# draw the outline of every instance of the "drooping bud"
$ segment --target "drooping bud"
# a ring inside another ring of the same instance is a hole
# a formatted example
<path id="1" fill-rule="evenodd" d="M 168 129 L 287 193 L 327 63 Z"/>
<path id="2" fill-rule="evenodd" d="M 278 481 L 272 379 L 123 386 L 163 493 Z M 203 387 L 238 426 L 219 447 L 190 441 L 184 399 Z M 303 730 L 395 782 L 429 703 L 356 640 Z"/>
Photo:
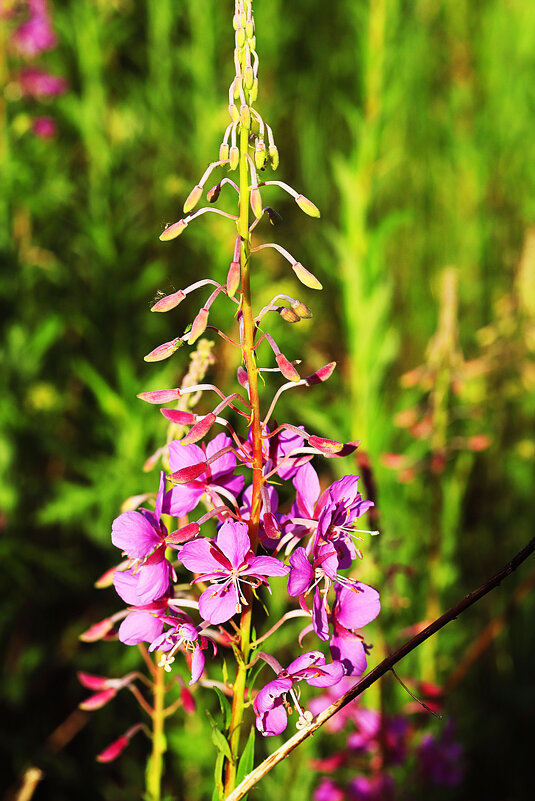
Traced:
<path id="1" fill-rule="evenodd" d="M 220 182 L 207 191 L 207 198 L 208 202 L 213 203 L 217 201 L 219 197 L 221 190 L 221 182 Z"/>
<path id="2" fill-rule="evenodd" d="M 303 212 L 312 217 L 320 218 L 320 212 L 318 208 L 309 199 L 302 195 L 298 195 L 294 198 L 296 202 Z"/>
<path id="3" fill-rule="evenodd" d="M 312 289 L 321 290 L 323 287 L 319 280 L 299 262 L 297 262 L 292 265 L 293 269 L 301 283 L 308 287 Z"/>
<path id="4" fill-rule="evenodd" d="M 168 476 L 171 483 L 178 484 L 184 484 L 197 479 L 209 468 L 205 462 L 201 462 L 196 464 L 185 467 L 178 470 Z"/>
<path id="5" fill-rule="evenodd" d="M 239 117 L 241 121 L 242 126 L 247 129 L 249 129 L 251 124 L 250 110 L 248 105 L 242 104 L 240 107 L 240 113 Z"/>
<path id="6" fill-rule="evenodd" d="M 226 286 L 228 295 L 231 297 L 233 297 L 238 289 L 240 284 L 240 263 L 236 261 L 231 262 L 227 276 Z"/>
<path id="7" fill-rule="evenodd" d="M 114 624 L 112 618 L 106 618 L 89 627 L 86 631 L 79 635 L 79 639 L 85 642 L 95 642 L 104 638 L 113 630 Z"/>
<path id="8" fill-rule="evenodd" d="M 244 73 L 244 84 L 246 89 L 249 90 L 253 87 L 254 79 L 254 72 L 252 66 L 246 66 Z"/>
<path id="9" fill-rule="evenodd" d="M 135 511 L 140 505 L 148 500 L 152 497 L 152 493 L 143 493 L 131 496 L 130 496 L 122 502 L 120 509 L 121 513 L 128 511 Z M 104 586 L 111 586 L 114 569 L 113 571 L 108 571 L 98 580 L 100 581 L 104 580 L 108 581 L 107 574 L 111 572 L 112 574 L 108 583 Z M 98 586 L 97 582 L 94 586 Z"/>
<path id="10" fill-rule="evenodd" d="M 181 394 L 179 389 L 165 389 L 163 390 L 157 390 L 139 393 L 135 396 L 138 398 L 152 404 L 159 404 L 171 402 L 177 400 Z"/>
<path id="11" fill-rule="evenodd" d="M 222 161 L 226 161 L 229 157 L 229 146 L 227 143 L 223 142 L 220 146 L 219 153 L 219 160 Z"/>
<path id="12" fill-rule="evenodd" d="M 336 362 L 331 362 L 320 369 L 311 375 L 306 378 L 307 385 L 311 386 L 328 380 L 334 371 L 336 366 Z"/>
<path id="13" fill-rule="evenodd" d="M 197 184 L 190 193 L 184 204 L 183 209 L 184 213 L 188 214 L 197 204 L 202 195 L 203 187 Z"/>
<path id="14" fill-rule="evenodd" d="M 188 342 L 191 345 L 203 334 L 206 329 L 208 320 L 209 310 L 206 308 L 201 308 L 194 320 L 192 326 Z"/>
<path id="15" fill-rule="evenodd" d="M 125 749 L 129 745 L 129 740 L 123 735 L 105 748 L 102 752 L 97 755 L 96 760 L 101 763 L 107 763 L 115 760 Z"/>
<path id="16" fill-rule="evenodd" d="M 229 153 L 230 165 L 230 170 L 236 170 L 239 165 L 239 148 L 236 146 L 232 146 Z"/>
<path id="17" fill-rule="evenodd" d="M 260 191 L 257 187 L 253 187 L 251 191 L 250 198 L 250 203 L 254 214 L 257 219 L 261 218 L 263 212 L 262 207 L 262 200 Z"/>
<path id="18" fill-rule="evenodd" d="M 177 336 L 174 340 L 164 343 L 156 348 L 144 357 L 144 361 L 148 362 L 161 361 L 171 356 L 182 344 L 181 340 Z"/>
<path id="19" fill-rule="evenodd" d="M 163 416 L 172 423 L 179 425 L 191 425 L 195 423 L 197 419 L 197 415 L 191 412 L 164 408 L 160 410 Z"/>
<path id="20" fill-rule="evenodd" d="M 313 317 L 312 312 L 308 306 L 299 300 L 295 300 L 291 302 L 292 309 L 298 314 L 301 319 L 309 319 Z"/>
<path id="21" fill-rule="evenodd" d="M 165 538 L 166 545 L 170 547 L 176 546 L 184 543 L 194 538 L 199 533 L 200 529 L 199 523 L 192 522 L 167 535 Z"/>
<path id="22" fill-rule="evenodd" d="M 97 589 L 103 589 L 112 586 L 115 573 L 117 566 L 114 566 L 103 573 L 99 577 L 94 583 L 94 587 Z M 140 496 L 145 499 L 151 496 L 150 493 L 145 496 Z M 122 509 L 121 507 L 121 511 L 128 511 L 128 509 Z M 134 507 L 133 511 L 138 507 Z"/>
<path id="23" fill-rule="evenodd" d="M 299 374 L 295 368 L 287 358 L 281 353 L 276 355 L 276 361 L 279 368 L 282 374 L 287 380 L 296 382 L 300 380 Z"/>
<path id="24" fill-rule="evenodd" d="M 166 312 L 176 307 L 185 299 L 186 295 L 182 290 L 178 290 L 178 291 L 161 298 L 151 307 L 151 312 Z"/>
<path id="25" fill-rule="evenodd" d="M 270 145 L 268 149 L 268 153 L 272 168 L 275 172 L 279 165 L 279 156 L 277 147 L 274 145 Z"/>
<path id="26" fill-rule="evenodd" d="M 262 139 L 257 139 L 255 147 L 255 151 L 254 158 L 256 168 L 259 170 L 263 169 L 265 164 L 266 158 L 266 149 L 265 144 Z"/>
<path id="27" fill-rule="evenodd" d="M 268 512 L 263 515 L 263 523 L 266 534 L 268 538 L 273 539 L 280 539 L 281 533 L 276 519 L 272 513 Z"/>
<path id="28" fill-rule="evenodd" d="M 242 388 L 248 390 L 249 385 L 247 371 L 241 366 L 239 366 L 237 372 L 237 378 L 238 382 Z"/>
<path id="29" fill-rule="evenodd" d="M 289 323 L 295 323 L 300 322 L 301 318 L 293 309 L 285 307 L 279 307 L 278 311 L 282 319 Z"/>
<path id="30" fill-rule="evenodd" d="M 186 713 L 190 714 L 194 713 L 196 709 L 196 705 L 195 700 L 193 695 L 186 687 L 182 687 L 181 692 L 181 697 L 184 710 Z"/>
<path id="31" fill-rule="evenodd" d="M 274 227 L 282 223 L 283 219 L 281 215 L 274 209 L 272 207 L 266 206 L 264 210 L 268 215 L 270 222 Z"/>
<path id="32" fill-rule="evenodd" d="M 101 708 L 114 698 L 117 693 L 117 688 L 108 688 L 89 697 L 78 705 L 80 709 L 90 711 Z"/>
<path id="33" fill-rule="evenodd" d="M 184 219 L 182 219 L 177 222 L 166 227 L 159 237 L 160 241 L 169 241 L 176 238 L 184 231 L 188 224 L 188 222 Z"/>
<path id="34" fill-rule="evenodd" d="M 230 103 L 228 107 L 230 116 L 232 121 L 237 123 L 240 119 L 240 113 L 235 103 Z"/>
<path id="35" fill-rule="evenodd" d="M 106 677 L 90 674 L 83 672 L 78 672 L 77 675 L 78 681 L 85 687 L 92 690 L 101 690 L 107 687 L 110 680 Z"/>
<path id="36" fill-rule="evenodd" d="M 182 445 L 187 445 L 195 443 L 202 439 L 208 432 L 215 422 L 216 418 L 215 414 L 211 413 L 198 420 L 195 424 L 181 441 Z"/>
<path id="37" fill-rule="evenodd" d="M 326 439 L 312 435 L 309 439 L 310 446 L 315 448 L 326 454 L 332 454 L 340 452 L 344 446 L 343 443 Z"/>

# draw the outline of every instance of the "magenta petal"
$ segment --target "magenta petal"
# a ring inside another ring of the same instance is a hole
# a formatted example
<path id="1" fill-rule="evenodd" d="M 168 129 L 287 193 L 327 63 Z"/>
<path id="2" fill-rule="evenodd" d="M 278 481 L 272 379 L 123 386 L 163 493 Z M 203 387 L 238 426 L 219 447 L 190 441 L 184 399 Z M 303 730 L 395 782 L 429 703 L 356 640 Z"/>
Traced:
<path id="1" fill-rule="evenodd" d="M 365 650 L 362 640 L 358 637 L 339 627 L 336 633 L 331 639 L 330 644 L 330 648 L 333 659 L 342 663 L 348 676 L 359 676 L 366 670 L 367 662 Z"/>
<path id="2" fill-rule="evenodd" d="M 145 603 L 140 598 L 137 591 L 138 581 L 138 575 L 133 573 L 131 569 L 124 571 L 115 571 L 113 578 L 113 585 L 117 593 L 123 601 L 129 605 L 137 606 Z"/>
<path id="3" fill-rule="evenodd" d="M 380 597 L 378 591 L 370 586 L 359 582 L 353 587 L 345 586 L 337 589 L 337 600 L 335 608 L 335 616 L 337 621 L 347 629 L 359 629 L 366 625 L 377 617 L 380 611 Z"/>
<path id="4" fill-rule="evenodd" d="M 132 612 L 123 620 L 119 629 L 119 640 L 127 645 L 135 645 L 144 642 L 151 642 L 162 634 L 164 626 L 162 620 L 147 612 Z"/>
<path id="5" fill-rule="evenodd" d="M 232 473 L 236 466 L 237 462 L 235 455 L 231 452 L 230 451 L 218 458 L 211 463 L 210 468 L 213 478 L 218 477 L 226 473 Z M 226 447 L 233 445 L 232 439 L 223 433 L 220 433 L 209 442 L 206 447 L 206 457 L 209 458 Z"/>
<path id="6" fill-rule="evenodd" d="M 248 527 L 246 523 L 242 523 L 231 520 L 227 520 L 222 525 L 217 535 L 216 544 L 229 561 L 233 568 L 238 568 L 245 562 L 245 558 L 250 549 L 250 541 L 248 533 Z"/>
<path id="7" fill-rule="evenodd" d="M 312 615 L 313 626 L 316 634 L 320 639 L 326 641 L 329 636 L 329 626 L 326 605 L 326 600 L 325 595 L 320 592 L 319 588 L 316 588 L 314 596 Z"/>
<path id="8" fill-rule="evenodd" d="M 256 728 L 265 736 L 274 736 L 282 733 L 287 728 L 287 713 L 281 699 L 277 699 L 276 705 L 267 711 L 258 716 L 256 720 Z"/>
<path id="9" fill-rule="evenodd" d="M 163 500 L 164 498 L 166 486 L 166 475 L 163 469 L 160 473 L 160 478 L 159 487 L 156 500 L 155 509 L 155 515 L 158 522 L 160 522 L 162 511 Z"/>
<path id="10" fill-rule="evenodd" d="M 291 596 L 295 597 L 302 594 L 307 591 L 311 584 L 314 576 L 314 570 L 307 557 L 304 547 L 298 547 L 291 555 L 289 559 L 291 568 L 288 580 L 288 592 Z"/>
<path id="11" fill-rule="evenodd" d="M 194 573 L 205 574 L 210 572 L 221 573 L 222 569 L 220 562 L 216 560 L 212 554 L 212 548 L 213 540 L 206 538 L 202 538 L 185 543 L 179 553 L 179 558 L 186 568 Z"/>
<path id="12" fill-rule="evenodd" d="M 137 559 L 145 558 L 161 541 L 159 534 L 141 512 L 128 511 L 121 514 L 113 521 L 111 538 L 114 545 L 127 553 L 129 557 Z"/>
<path id="13" fill-rule="evenodd" d="M 167 594 L 169 588 L 170 564 L 165 558 L 154 564 L 147 564 L 141 567 L 138 574 L 138 585 L 137 589 L 138 595 L 141 604 L 146 604 Z"/>
<path id="14" fill-rule="evenodd" d="M 254 707 L 257 714 L 262 713 L 272 708 L 275 704 L 278 698 L 290 690 L 293 686 L 293 682 L 291 678 L 277 678 L 264 686 L 258 693 L 254 702 Z"/>
<path id="15" fill-rule="evenodd" d="M 268 576 L 284 576 L 288 574 L 290 570 L 290 568 L 279 560 L 274 557 L 266 556 L 258 556 L 250 560 L 247 572 L 249 575 Z"/>
<path id="16" fill-rule="evenodd" d="M 317 675 L 306 676 L 305 680 L 310 686 L 321 687 L 329 687 L 337 684 L 345 676 L 345 669 L 341 662 L 336 661 L 323 666 Z"/>
<path id="17" fill-rule="evenodd" d="M 182 445 L 180 440 L 173 440 L 169 445 L 169 464 L 170 468 L 173 473 L 186 467 L 205 461 L 205 455 L 201 448 L 194 444 L 186 445 Z"/>
<path id="18" fill-rule="evenodd" d="M 298 470 L 293 480 L 293 483 L 299 496 L 298 500 L 298 504 L 302 509 L 305 514 L 303 516 L 313 517 L 314 506 L 320 494 L 320 486 L 317 474 L 313 467 L 308 462 Z"/>
<path id="19" fill-rule="evenodd" d="M 204 484 L 199 484 L 198 480 L 187 484 L 182 484 L 176 485 L 166 493 L 165 500 L 166 511 L 174 517 L 181 517 L 186 515 L 193 511 L 198 504 L 205 491 Z"/>
<path id="20" fill-rule="evenodd" d="M 238 610 L 238 595 L 234 584 L 220 585 L 222 586 L 214 585 L 210 587 L 202 593 L 199 599 L 199 612 L 202 618 L 208 621 L 214 625 L 225 622 L 234 616 Z"/>
<path id="21" fill-rule="evenodd" d="M 293 675 L 300 671 L 315 665 L 324 666 L 326 661 L 322 652 L 318 651 L 310 651 L 312 652 L 307 652 L 301 655 L 291 662 L 287 669 L 287 673 Z"/>
<path id="22" fill-rule="evenodd" d="M 201 676 L 203 672 L 205 664 L 205 658 L 201 647 L 197 647 L 193 653 L 191 664 L 191 669 L 192 673 L 191 678 L 189 685 L 191 685 L 197 682 Z"/>

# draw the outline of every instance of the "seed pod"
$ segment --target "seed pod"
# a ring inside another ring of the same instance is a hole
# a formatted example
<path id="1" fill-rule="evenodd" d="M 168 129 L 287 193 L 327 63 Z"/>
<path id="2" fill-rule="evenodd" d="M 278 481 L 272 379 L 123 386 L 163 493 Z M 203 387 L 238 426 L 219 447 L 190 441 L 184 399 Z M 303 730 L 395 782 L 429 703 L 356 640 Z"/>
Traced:
<path id="1" fill-rule="evenodd" d="M 200 529 L 199 523 L 192 522 L 168 534 L 165 538 L 166 545 L 172 547 L 188 541 L 194 538 L 199 533 Z"/>
<path id="2" fill-rule="evenodd" d="M 195 423 L 197 419 L 197 415 L 191 412 L 173 409 L 168 409 L 164 408 L 160 410 L 163 416 L 172 423 L 179 425 L 191 425 Z"/>
<path id="3" fill-rule="evenodd" d="M 291 304 L 293 310 L 298 314 L 301 319 L 309 319 L 313 317 L 312 313 L 308 306 L 301 301 L 297 300 L 293 300 Z"/>
<path id="4" fill-rule="evenodd" d="M 240 107 L 240 111 L 239 118 L 244 129 L 249 129 L 250 127 L 251 121 L 249 105 L 243 104 Z"/>
<path id="5" fill-rule="evenodd" d="M 183 445 L 195 444 L 205 436 L 216 421 L 216 414 L 211 413 L 197 421 L 187 434 L 181 441 Z"/>
<path id="6" fill-rule="evenodd" d="M 281 317 L 287 322 L 291 323 L 295 323 L 300 322 L 301 318 L 293 309 L 285 307 L 280 307 L 278 310 Z"/>
<path id="7" fill-rule="evenodd" d="M 198 478 L 208 469 L 206 462 L 203 462 L 185 467 L 178 470 L 168 476 L 170 481 L 175 484 L 185 484 Z"/>
<path id="8" fill-rule="evenodd" d="M 262 217 L 263 210 L 262 209 L 262 200 L 260 191 L 258 187 L 254 187 L 251 191 L 250 197 L 250 201 L 251 207 L 256 218 L 258 219 Z"/>
<path id="9" fill-rule="evenodd" d="M 307 385 L 312 385 L 326 381 L 332 374 L 336 366 L 336 362 L 331 362 L 318 370 L 314 373 L 306 378 Z"/>
<path id="10" fill-rule="evenodd" d="M 202 188 L 200 185 L 196 185 L 190 193 L 184 204 L 183 210 L 185 214 L 188 214 L 197 204 L 202 195 Z"/>
<path id="11" fill-rule="evenodd" d="M 317 449 L 326 454 L 334 454 L 340 452 L 344 447 L 343 443 L 318 437 L 314 435 L 309 437 L 309 445 Z"/>
<path id="12" fill-rule="evenodd" d="M 209 189 L 207 193 L 207 199 L 209 203 L 214 203 L 218 200 L 221 190 L 221 182 L 220 182 Z"/>
<path id="13" fill-rule="evenodd" d="M 188 222 L 184 219 L 182 219 L 177 222 L 167 226 L 159 237 L 160 241 L 169 241 L 174 239 L 180 235 L 184 231 L 188 224 Z"/>

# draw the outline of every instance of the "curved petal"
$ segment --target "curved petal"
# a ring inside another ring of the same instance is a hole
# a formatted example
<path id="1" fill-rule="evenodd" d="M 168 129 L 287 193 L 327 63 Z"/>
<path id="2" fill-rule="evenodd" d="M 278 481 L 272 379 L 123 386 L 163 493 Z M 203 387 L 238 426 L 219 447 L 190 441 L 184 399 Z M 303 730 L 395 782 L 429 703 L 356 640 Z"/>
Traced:
<path id="1" fill-rule="evenodd" d="M 334 612 L 336 620 L 347 629 L 359 629 L 366 625 L 377 617 L 381 608 L 379 592 L 370 586 L 359 582 L 353 587 L 345 586 L 336 588 L 336 601 Z"/>
<path id="2" fill-rule="evenodd" d="M 265 712 L 273 707 L 278 699 L 292 688 L 293 682 L 291 678 L 276 678 L 264 686 L 258 693 L 254 702 L 255 713 L 260 714 Z"/>
<path id="3" fill-rule="evenodd" d="M 293 597 L 300 595 L 308 590 L 312 582 L 314 575 L 314 570 L 307 557 L 304 547 L 298 547 L 291 555 L 289 559 L 290 565 L 290 573 L 288 579 L 288 593 Z"/>
<path id="4" fill-rule="evenodd" d="M 264 736 L 274 736 L 282 733 L 287 728 L 287 713 L 281 699 L 277 699 L 276 705 L 256 718 L 256 725 L 257 729 Z"/>
<path id="5" fill-rule="evenodd" d="M 217 546 L 226 557 L 234 568 L 238 568 L 245 562 L 245 558 L 251 547 L 248 532 L 248 527 L 246 523 L 242 523 L 232 520 L 226 520 L 221 527 L 218 533 L 216 541 Z"/>
<path id="6" fill-rule="evenodd" d="M 118 636 L 120 641 L 127 645 L 135 645 L 144 642 L 152 642 L 162 634 L 164 626 L 162 620 L 147 612 L 131 612 L 122 622 L 119 628 Z"/>
<path id="7" fill-rule="evenodd" d="M 345 669 L 341 662 L 337 661 L 333 661 L 332 663 L 325 665 L 315 674 L 305 677 L 305 681 L 311 686 L 320 687 L 327 687 L 337 685 L 345 675 Z"/>
<path id="8" fill-rule="evenodd" d="M 367 662 L 366 654 L 362 640 L 341 627 L 337 627 L 337 631 L 330 641 L 330 648 L 333 659 L 342 662 L 347 676 L 359 676 L 366 670 Z"/>
<path id="9" fill-rule="evenodd" d="M 175 517 L 181 517 L 186 515 L 196 507 L 205 491 L 205 485 L 197 481 L 176 485 L 165 494 L 165 511 Z"/>
<path id="10" fill-rule="evenodd" d="M 312 652 L 307 652 L 301 655 L 291 662 L 287 669 L 287 672 L 292 675 L 296 674 L 300 671 L 315 665 L 324 666 L 326 661 L 324 654 L 319 651 L 310 651 Z"/>
<path id="11" fill-rule="evenodd" d="M 214 585 L 203 592 L 199 599 L 199 612 L 202 618 L 208 621 L 214 625 L 225 622 L 232 618 L 238 610 L 238 595 L 234 584 L 229 583 L 222 585 Z"/>
<path id="12" fill-rule="evenodd" d="M 228 452 L 211 463 L 210 468 L 213 479 L 227 473 L 231 473 L 235 469 L 237 462 L 235 455 L 231 452 Z M 224 433 L 220 433 L 209 442 L 206 447 L 206 456 L 208 459 L 221 450 L 233 444 L 231 438 Z"/>
<path id="13" fill-rule="evenodd" d="M 115 571 L 113 578 L 113 585 L 117 593 L 123 601 L 129 605 L 136 606 L 142 605 L 145 602 L 141 600 L 137 590 L 138 580 L 138 574 L 134 574 L 131 569 L 124 571 Z"/>
<path id="14" fill-rule="evenodd" d="M 153 564 L 148 564 L 141 567 L 138 574 L 138 582 L 137 591 L 142 605 L 158 599 L 167 594 L 169 588 L 170 568 L 170 563 L 165 559 Z"/>
<path id="15" fill-rule="evenodd" d="M 184 468 L 205 461 L 205 455 L 201 448 L 194 444 L 186 445 L 182 445 L 180 440 L 174 439 L 169 445 L 169 465 L 172 473 Z"/>
<path id="16" fill-rule="evenodd" d="M 251 559 L 248 564 L 247 574 L 258 576 L 284 576 L 288 574 L 290 570 L 290 568 L 278 559 L 274 557 L 266 556 L 259 556 Z"/>
<path id="17" fill-rule="evenodd" d="M 325 641 L 328 640 L 329 634 L 329 625 L 326 604 L 326 595 L 320 591 L 318 586 L 315 591 L 312 614 L 313 627 L 316 634 L 320 639 Z"/>
<path id="18" fill-rule="evenodd" d="M 192 656 L 191 665 L 191 670 L 192 672 L 191 679 L 189 682 L 189 686 L 197 682 L 201 676 L 203 672 L 205 664 L 205 658 L 201 647 L 197 647 L 194 651 Z"/>
<path id="19" fill-rule="evenodd" d="M 137 559 L 145 558 L 161 541 L 161 537 L 144 515 L 136 511 L 127 511 L 118 516 L 113 522 L 111 538 L 114 545 L 126 553 L 129 557 Z"/>
<path id="20" fill-rule="evenodd" d="M 320 486 L 318 476 L 311 464 L 308 463 L 299 468 L 293 480 L 294 487 L 296 488 L 298 495 L 297 500 L 300 516 L 313 518 L 314 512 L 314 506 L 320 494 Z"/>
<path id="21" fill-rule="evenodd" d="M 163 469 L 160 473 L 160 478 L 159 487 L 156 499 L 155 509 L 154 511 L 157 521 L 160 522 L 162 511 L 163 499 L 165 494 L 166 484 L 166 475 Z"/>
<path id="22" fill-rule="evenodd" d="M 202 574 L 211 573 L 215 573 L 224 574 L 221 563 L 214 558 L 212 551 L 213 540 L 206 538 L 200 538 L 184 544 L 179 553 L 179 559 L 187 569 L 194 573 Z"/>

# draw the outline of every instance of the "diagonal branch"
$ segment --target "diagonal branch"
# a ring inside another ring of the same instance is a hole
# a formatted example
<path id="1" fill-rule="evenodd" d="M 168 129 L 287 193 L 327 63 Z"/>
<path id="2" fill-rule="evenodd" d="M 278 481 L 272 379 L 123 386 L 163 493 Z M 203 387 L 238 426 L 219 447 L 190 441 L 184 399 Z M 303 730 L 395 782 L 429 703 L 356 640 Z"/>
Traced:
<path id="1" fill-rule="evenodd" d="M 376 667 L 347 692 L 319 714 L 307 728 L 298 732 L 268 757 L 255 769 L 226 797 L 225 801 L 238 801 L 256 785 L 264 775 L 290 754 L 293 750 L 317 730 L 341 709 L 350 703 L 385 674 L 396 664 L 412 651 L 496 587 L 522 564 L 535 550 L 535 536 L 511 561 L 481 586 L 469 594 L 423 630 L 405 643 Z"/>

